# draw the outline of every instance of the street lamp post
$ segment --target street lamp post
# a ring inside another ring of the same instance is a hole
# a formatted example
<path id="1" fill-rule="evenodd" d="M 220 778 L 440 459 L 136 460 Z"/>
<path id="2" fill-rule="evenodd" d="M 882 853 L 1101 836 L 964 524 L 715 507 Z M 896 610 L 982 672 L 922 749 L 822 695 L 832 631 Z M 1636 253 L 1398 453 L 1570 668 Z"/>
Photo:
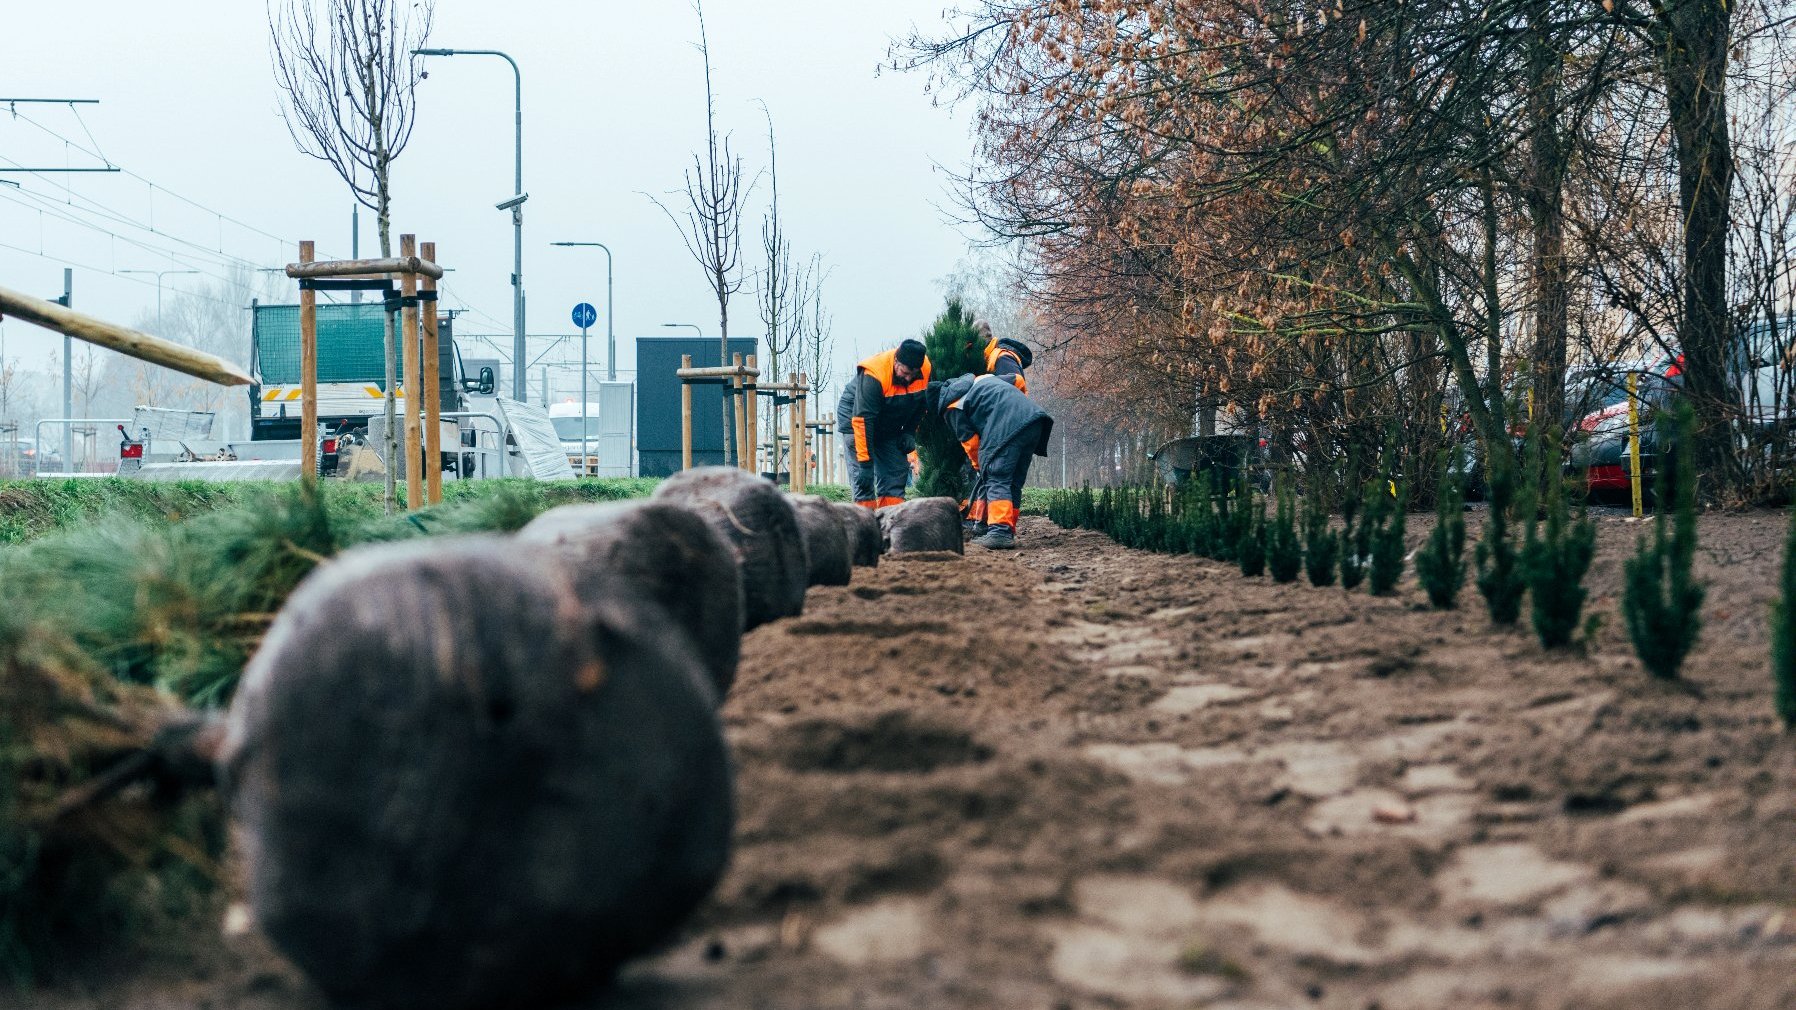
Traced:
<path id="1" fill-rule="evenodd" d="M 604 252 L 607 260 L 607 381 L 616 381 L 615 356 L 613 263 L 612 253 L 605 244 L 597 242 L 552 242 L 551 245 L 561 247 L 583 247 L 598 248 Z M 583 369 L 585 363 L 583 350 Z"/>
<path id="2" fill-rule="evenodd" d="M 613 325 L 614 313 L 612 279 L 612 253 L 604 243 L 590 242 L 552 242 L 552 246 L 569 247 L 591 247 L 603 250 L 607 260 L 607 347 L 608 381 L 615 381 L 615 345 Z M 583 474 L 588 454 L 589 411 L 587 329 L 583 326 L 581 332 L 581 379 L 582 469 Z"/>
<path id="3" fill-rule="evenodd" d="M 157 302 L 157 327 L 159 336 L 163 335 L 162 298 L 162 278 L 167 275 L 191 275 L 200 274 L 199 270 L 165 270 L 161 271 L 132 269 L 118 270 L 119 274 L 147 274 L 156 276 Z"/>
<path id="4" fill-rule="evenodd" d="M 514 227 L 514 268 L 512 279 L 514 289 L 513 398 L 525 402 L 525 363 L 527 358 L 525 318 L 525 298 L 522 277 L 522 206 L 529 196 L 523 190 L 522 169 L 521 71 L 513 58 L 502 51 L 440 48 L 422 48 L 411 51 L 416 56 L 489 55 L 505 59 L 514 71 L 515 94 L 514 113 L 516 133 L 514 196 L 498 205 L 498 209 L 511 210 Z"/>
<path id="5" fill-rule="evenodd" d="M 663 328 L 692 328 L 698 336 L 703 337 L 703 332 L 701 328 L 695 324 L 683 323 L 670 323 L 662 323 Z"/>

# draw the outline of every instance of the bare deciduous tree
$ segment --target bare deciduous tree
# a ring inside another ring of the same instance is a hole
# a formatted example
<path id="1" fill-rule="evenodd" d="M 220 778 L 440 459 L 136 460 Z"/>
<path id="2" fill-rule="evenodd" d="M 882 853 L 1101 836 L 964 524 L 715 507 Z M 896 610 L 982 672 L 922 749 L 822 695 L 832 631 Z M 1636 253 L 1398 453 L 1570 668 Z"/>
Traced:
<path id="1" fill-rule="evenodd" d="M 300 152 L 329 164 L 362 205 L 377 213 L 382 258 L 391 257 L 391 166 L 408 144 L 416 118 L 415 91 L 420 78 L 412 51 L 426 45 L 434 19 L 434 0 L 272 0 L 268 13 L 273 63 L 278 85 L 289 99 L 282 115 Z M 385 327 L 387 456 L 386 507 L 391 513 L 395 499 L 397 347 L 390 313 Z"/>
<path id="2" fill-rule="evenodd" d="M 729 363 L 728 325 L 730 297 L 740 291 L 746 279 L 740 269 L 743 215 L 753 181 L 745 182 L 742 158 L 732 153 L 730 135 L 718 136 L 708 43 L 701 2 L 693 3 L 701 35 L 697 46 L 703 61 L 706 96 L 706 153 L 693 155 L 693 167 L 684 173 L 686 206 L 678 215 L 657 197 L 649 196 L 679 231 L 686 248 L 704 272 L 719 308 L 720 363 Z M 733 412 L 726 396 L 722 409 L 726 463 L 735 464 L 734 439 L 728 437 L 733 428 Z"/>
<path id="3" fill-rule="evenodd" d="M 820 255 L 814 255 L 808 267 L 800 275 L 798 303 L 804 305 L 803 318 L 799 321 L 800 341 L 799 357 L 812 391 L 811 409 L 819 421 L 832 418 L 832 405 L 822 393 L 831 384 L 835 349 L 833 334 L 833 318 L 824 308 L 823 285 L 828 275 Z"/>
<path id="4" fill-rule="evenodd" d="M 799 293 L 795 285 L 802 281 L 802 268 L 795 271 L 790 240 L 786 235 L 779 207 L 776 140 L 770 112 L 764 102 L 757 101 L 761 106 L 768 123 L 770 203 L 762 221 L 761 240 L 763 260 L 756 292 L 757 309 L 764 328 L 768 360 L 765 372 L 776 382 L 782 381 L 782 357 L 790 364 L 789 353 L 797 343 L 802 307 L 796 300 Z M 768 438 L 773 450 L 772 468 L 777 474 L 779 465 L 779 411 L 777 404 L 768 414 Z"/>

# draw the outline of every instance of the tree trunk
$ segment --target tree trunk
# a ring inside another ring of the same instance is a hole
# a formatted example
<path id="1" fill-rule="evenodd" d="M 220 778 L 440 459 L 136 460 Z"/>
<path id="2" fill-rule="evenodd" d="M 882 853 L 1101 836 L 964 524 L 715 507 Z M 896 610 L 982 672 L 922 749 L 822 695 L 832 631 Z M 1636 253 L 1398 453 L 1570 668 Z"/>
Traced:
<path id="1" fill-rule="evenodd" d="M 385 514 L 392 515 L 396 510 L 396 471 L 399 459 L 395 389 L 397 385 L 397 341 L 392 313 L 383 311 L 383 320 L 385 379 L 384 408 L 385 425 L 383 505 Z M 391 258 L 389 168 L 385 158 L 379 156 L 377 174 L 378 207 L 377 214 L 382 258 Z"/>
<path id="2" fill-rule="evenodd" d="M 722 416 L 724 439 L 724 459 L 726 467 L 739 465 L 737 450 L 737 440 L 735 436 L 734 413 L 730 390 L 734 388 L 730 382 L 724 385 L 725 393 L 722 398 Z M 720 365 L 727 366 L 731 364 L 727 323 L 727 296 L 720 295 L 719 301 L 720 317 Z M 719 278 L 720 290 L 724 281 L 720 273 Z"/>
<path id="3" fill-rule="evenodd" d="M 1731 328 L 1726 289 L 1727 245 L 1730 222 L 1729 203 L 1733 170 L 1725 87 L 1731 25 L 1729 5 L 1711 0 L 1675 3 L 1663 14 L 1662 65 L 1678 165 L 1681 215 L 1684 223 L 1684 275 L 1678 339 L 1684 357 L 1683 374 L 1698 420 L 1695 447 L 1697 473 L 1724 480 L 1735 474 L 1730 446 L 1736 395 L 1727 374 L 1726 357 Z"/>
<path id="4" fill-rule="evenodd" d="M 1556 430 L 1563 420 L 1568 338 L 1567 278 L 1564 248 L 1563 180 L 1565 169 L 1564 142 L 1559 121 L 1561 51 L 1557 39 L 1552 36 L 1552 14 L 1548 0 L 1537 0 L 1529 5 L 1529 79 L 1530 157 L 1526 195 L 1531 228 L 1531 270 L 1534 290 L 1533 421 L 1543 432 Z"/>

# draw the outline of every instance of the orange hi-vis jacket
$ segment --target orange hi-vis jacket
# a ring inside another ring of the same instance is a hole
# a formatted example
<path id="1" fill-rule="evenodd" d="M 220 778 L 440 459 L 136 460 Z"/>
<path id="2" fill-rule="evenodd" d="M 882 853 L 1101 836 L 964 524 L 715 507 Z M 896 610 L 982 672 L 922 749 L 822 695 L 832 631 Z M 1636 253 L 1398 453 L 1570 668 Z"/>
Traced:
<path id="1" fill-rule="evenodd" d="M 1010 383 L 1024 393 L 1028 392 L 1025 370 L 1028 363 L 1023 355 L 1030 355 L 1026 346 L 1007 338 L 988 343 L 984 351 L 985 372 L 996 376 Z"/>
<path id="2" fill-rule="evenodd" d="M 930 362 L 925 358 L 918 379 L 906 385 L 898 386 L 894 376 L 897 348 L 874 355 L 859 363 L 854 379 L 847 384 L 838 403 L 837 420 L 839 434 L 852 435 L 856 461 L 866 463 L 872 459 L 871 445 L 875 440 L 896 439 L 915 432 L 925 409 L 931 368 Z"/>

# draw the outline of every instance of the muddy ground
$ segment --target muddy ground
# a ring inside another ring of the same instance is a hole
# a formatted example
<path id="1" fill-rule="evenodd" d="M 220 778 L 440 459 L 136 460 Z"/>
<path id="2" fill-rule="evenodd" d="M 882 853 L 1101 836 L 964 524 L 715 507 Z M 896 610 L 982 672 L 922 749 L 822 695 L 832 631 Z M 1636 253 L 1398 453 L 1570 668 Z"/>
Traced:
<path id="1" fill-rule="evenodd" d="M 1796 743 L 1771 718 L 1766 621 L 1784 528 L 1779 515 L 1705 516 L 1700 571 L 1711 582 L 1704 639 L 1681 687 L 1650 683 L 1629 651 L 1617 612 L 1621 563 L 1639 526 L 1601 518 L 1592 606 L 1608 617 L 1589 653 L 1545 653 L 1526 631 L 1492 631 L 1472 589 L 1461 612 L 1429 612 L 1412 581 L 1393 599 L 1243 578 L 1230 566 L 1122 550 L 1100 536 L 1029 520 L 1016 553 L 889 559 L 845 589 L 813 589 L 804 614 L 751 633 L 726 719 L 740 765 L 736 864 L 681 946 L 636 968 L 590 1008 L 1234 1008 L 1770 1008 L 1796 1006 Z M 68 983 L 28 1004 L 56 1008 L 310 1008 L 318 999 L 250 934 L 217 941 L 215 932 L 119 982 Z"/>

